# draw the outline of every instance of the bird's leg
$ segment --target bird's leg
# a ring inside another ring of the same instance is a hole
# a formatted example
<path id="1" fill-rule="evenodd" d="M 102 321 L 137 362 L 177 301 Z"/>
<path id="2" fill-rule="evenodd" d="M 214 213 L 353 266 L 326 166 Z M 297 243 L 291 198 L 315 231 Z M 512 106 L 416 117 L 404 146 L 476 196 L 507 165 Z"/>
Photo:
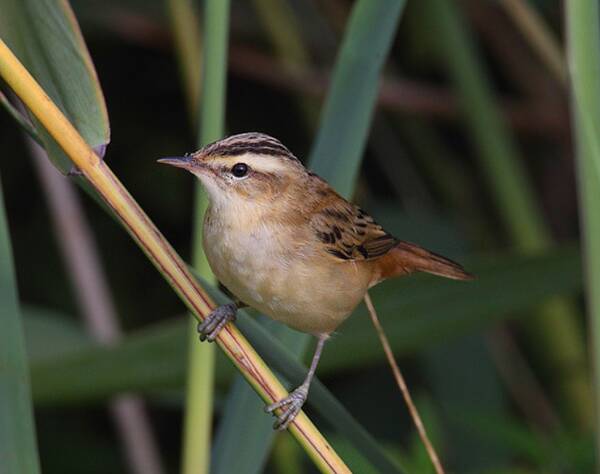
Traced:
<path id="1" fill-rule="evenodd" d="M 272 427 L 277 430 L 285 430 L 299 413 L 307 398 L 310 385 L 315 373 L 321 354 L 323 346 L 329 335 L 319 335 L 317 344 L 309 370 L 305 379 L 302 384 L 295 389 L 285 398 L 265 407 L 266 413 L 272 413 L 277 409 L 281 409 L 281 413 Z"/>
<path id="2" fill-rule="evenodd" d="M 216 308 L 208 315 L 206 319 L 198 324 L 197 330 L 200 335 L 199 337 L 201 341 L 207 340 L 209 342 L 213 342 L 216 338 L 218 334 L 227 323 L 236 319 L 236 314 L 238 309 L 244 306 L 241 302 L 236 302 L 223 305 Z"/>

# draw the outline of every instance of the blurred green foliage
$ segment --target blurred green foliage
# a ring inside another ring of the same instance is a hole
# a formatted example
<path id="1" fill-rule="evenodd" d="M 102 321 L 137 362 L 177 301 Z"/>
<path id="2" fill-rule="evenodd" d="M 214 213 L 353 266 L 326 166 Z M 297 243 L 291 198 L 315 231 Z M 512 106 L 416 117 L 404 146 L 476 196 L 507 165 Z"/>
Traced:
<path id="1" fill-rule="evenodd" d="M 562 354 L 585 349 L 585 340 L 574 340 L 578 347 L 547 347 L 535 335 L 552 331 L 536 310 L 552 296 L 575 297 L 568 323 L 583 332 L 582 273 L 579 261 L 576 189 L 566 92 L 499 2 L 451 2 L 450 14 L 472 33 L 460 38 L 438 22 L 449 21 L 441 1 L 408 2 L 386 57 L 392 26 L 375 21 L 378 27 L 369 29 L 369 13 L 359 9 L 352 21 L 368 25 L 351 51 L 357 69 L 337 76 L 327 89 L 355 1 L 274 0 L 261 2 L 232 1 L 226 120 L 227 132 L 262 131 L 280 138 L 299 158 L 318 157 L 315 167 L 349 195 L 356 180 L 355 200 L 398 236 L 461 260 L 480 277 L 469 285 L 418 276 L 387 282 L 373 290 L 374 301 L 447 470 L 478 473 L 593 472 L 594 454 L 592 436 L 571 413 L 592 408 L 558 395 L 572 370 L 555 365 Z M 152 422 L 169 473 L 178 471 L 188 326 L 177 298 L 121 229 L 92 199 L 84 202 L 128 336 L 114 348 L 97 347 L 75 316 L 79 309 L 59 254 L 42 193 L 33 175 L 20 130 L 8 114 L 0 114 L 0 166 L 30 362 L 42 470 L 46 472 L 126 472 L 125 455 L 102 406 L 121 391 L 140 391 L 149 401 Z M 188 175 L 166 172 L 154 159 L 195 150 L 197 137 L 189 122 L 189 94 L 182 82 L 165 1 L 71 1 L 103 89 L 113 135 L 105 159 L 177 249 L 190 261 L 195 183 Z M 308 410 L 355 472 L 386 472 L 376 461 L 399 463 L 407 473 L 431 470 L 390 374 L 365 311 L 361 306 L 326 347 Z M 270 365 L 292 385 L 302 376 L 292 355 L 263 336 L 264 328 L 243 317 L 240 326 Z M 279 473 L 312 472 L 313 467 L 296 445 L 278 434 L 263 471 Z M 218 427 L 229 390 L 244 394 L 230 365 L 217 354 L 214 418 Z M 558 0 L 524 2 L 538 11 L 550 33 L 558 37 L 563 14 Z M 276 34 L 263 15 L 270 2 L 294 16 L 289 28 L 302 36 L 287 42 L 276 38 L 286 26 L 284 14 Z M 519 253 L 531 239 L 544 242 L 532 256 Z M 381 92 L 368 138 L 366 132 L 376 91 Z M 525 215 L 518 201 L 524 195 L 537 203 Z M 25 43 L 35 37 L 22 26 L 15 27 Z M 311 111 L 328 94 L 321 119 Z M 364 60 L 374 68 L 356 81 Z M 590 371 L 582 361 L 577 372 L 586 380 Z M 548 228 L 544 238 L 527 226 Z M 518 173 L 503 172 L 507 166 L 518 166 Z M 245 427 L 243 435 L 250 439 L 255 433 Z M 483 168 L 487 160 L 500 168 Z M 38 73 L 59 81 L 52 72 Z M 376 79 L 381 64 L 384 79 Z M 477 63 L 468 53 L 477 50 Z"/>

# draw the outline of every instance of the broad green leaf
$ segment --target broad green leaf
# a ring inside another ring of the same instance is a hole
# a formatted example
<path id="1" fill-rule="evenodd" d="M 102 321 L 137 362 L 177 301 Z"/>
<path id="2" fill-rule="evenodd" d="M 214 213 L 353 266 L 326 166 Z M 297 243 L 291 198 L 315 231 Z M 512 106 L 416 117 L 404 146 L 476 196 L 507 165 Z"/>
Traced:
<path id="1" fill-rule="evenodd" d="M 97 345 L 77 320 L 67 318 L 59 312 L 32 306 L 22 306 L 23 321 L 26 347 L 30 364 L 43 363 L 44 361 L 80 351 Z"/>
<path id="2" fill-rule="evenodd" d="M 210 473 L 220 473 L 237 472 L 242 473 L 257 472 L 256 467 L 260 469 L 264 466 L 274 434 L 270 436 L 263 436 L 264 429 L 269 429 L 273 434 L 272 422 L 263 410 L 264 402 L 252 391 L 247 389 L 247 383 L 243 379 L 236 376 L 227 395 L 223 409 L 223 414 L 215 438 L 211 455 L 212 460 Z M 235 432 L 240 433 L 236 436 L 231 435 Z"/>
<path id="3" fill-rule="evenodd" d="M 8 228 L 4 212 L 4 203 L 0 186 L 0 320 L 2 327 L 0 331 L 0 472 L 13 473 L 34 474 L 39 472 L 39 463 L 37 450 L 27 362 L 20 311 L 18 301 Z"/>
<path id="4" fill-rule="evenodd" d="M 367 460 L 358 453 L 355 447 L 347 439 L 340 435 L 334 435 L 329 437 L 332 445 L 343 459 L 351 466 L 354 472 L 358 472 L 362 474 L 376 474 L 380 472 L 384 472 L 386 471 L 381 471 L 372 466 Z"/>
<path id="5" fill-rule="evenodd" d="M 390 49 L 399 20 L 405 4 L 405 0 L 383 0 L 375 2 L 368 0 L 360 0 L 354 5 L 333 74 L 332 80 L 320 121 L 320 126 L 310 160 L 310 166 L 315 172 L 328 181 L 345 197 L 350 197 L 353 191 L 367 139 L 379 87 L 381 71 Z"/>
<path id="6" fill-rule="evenodd" d="M 184 386 L 187 361 L 187 336 L 189 328 L 187 317 L 181 317 L 174 321 L 156 324 L 149 328 L 141 330 L 125 338 L 122 343 L 112 347 L 90 345 L 76 352 L 69 352 L 61 356 L 38 361 L 31 365 L 32 391 L 36 403 L 49 404 L 60 404 L 104 399 L 122 391 L 142 392 L 160 388 L 180 388 Z M 43 335 L 27 334 L 27 340 L 41 340 Z M 40 328 L 39 324 L 25 327 L 34 330 Z"/>
<path id="7" fill-rule="evenodd" d="M 110 140 L 109 122 L 103 96 L 94 68 L 75 17 L 67 0 L 0 0 L 0 35 L 41 85 L 46 92 L 66 115 L 90 145 L 103 155 L 104 149 Z M 41 126 L 36 126 L 37 130 L 52 160 L 61 171 L 66 172 L 71 168 L 71 162 L 54 141 Z"/>
<path id="8" fill-rule="evenodd" d="M 470 430 L 452 416 L 465 405 L 475 407 L 498 416 L 510 414 L 502 383 L 499 377 L 484 334 L 471 334 L 454 341 L 439 344 L 431 347 L 423 356 L 423 370 L 427 374 L 428 384 L 431 388 L 431 395 L 435 399 L 444 423 L 445 431 L 448 435 L 444 444 L 449 447 L 452 455 L 445 463 L 445 469 L 456 472 L 480 472 L 490 466 L 502 465 L 509 462 L 511 454 L 507 447 L 492 443 Z"/>
<path id="9" fill-rule="evenodd" d="M 590 334 L 593 347 L 592 353 L 594 376 L 595 421 L 596 441 L 596 456 L 600 458 L 600 439 L 597 434 L 600 427 L 600 414 L 598 409 L 600 401 L 600 251 L 600 215 L 598 207 L 600 196 L 600 145 L 599 138 L 600 124 L 600 62 L 599 58 L 600 30 L 598 23 L 600 8 L 597 0 L 588 2 L 571 2 L 566 6 L 568 39 L 568 55 L 571 80 L 571 98 L 576 127 L 577 159 L 580 217 L 582 223 L 583 241 L 584 245 L 583 252 L 586 264 L 586 293 Z"/>

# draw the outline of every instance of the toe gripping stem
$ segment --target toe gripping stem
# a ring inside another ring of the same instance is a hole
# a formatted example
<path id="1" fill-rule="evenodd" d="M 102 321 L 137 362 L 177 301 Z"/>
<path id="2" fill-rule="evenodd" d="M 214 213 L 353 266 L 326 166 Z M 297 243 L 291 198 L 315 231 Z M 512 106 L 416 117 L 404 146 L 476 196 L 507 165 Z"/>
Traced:
<path id="1" fill-rule="evenodd" d="M 273 427 L 275 430 L 285 430 L 300 412 L 307 398 L 311 382 L 320 358 L 324 343 L 328 337 L 328 334 L 323 334 L 318 337 L 318 341 L 309 370 L 303 383 L 294 390 L 285 398 L 265 407 L 265 412 L 274 414 L 275 410 L 280 409 L 281 411 L 278 415 Z"/>
<path id="2" fill-rule="evenodd" d="M 230 303 L 218 307 L 211 312 L 204 321 L 200 322 L 197 329 L 199 334 L 199 337 L 201 341 L 207 340 L 209 342 L 213 342 L 217 337 L 219 333 L 227 323 L 236 319 L 236 314 L 238 307 L 235 303 Z"/>
<path id="3" fill-rule="evenodd" d="M 265 407 L 265 411 L 272 414 L 276 409 L 281 409 L 281 411 L 273 425 L 274 430 L 283 430 L 287 429 L 289 425 L 296 417 L 300 412 L 307 398 L 309 385 L 303 384 L 298 387 L 294 390 L 285 398 Z"/>

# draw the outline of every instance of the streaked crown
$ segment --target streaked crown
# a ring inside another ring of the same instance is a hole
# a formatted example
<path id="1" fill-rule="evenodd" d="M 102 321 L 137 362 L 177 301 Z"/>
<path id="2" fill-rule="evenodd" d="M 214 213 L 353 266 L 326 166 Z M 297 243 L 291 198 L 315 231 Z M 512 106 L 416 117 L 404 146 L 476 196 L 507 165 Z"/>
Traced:
<path id="1" fill-rule="evenodd" d="M 255 132 L 250 132 L 230 136 L 226 138 L 207 145 L 201 149 L 195 154 L 198 156 L 212 156 L 231 157 L 243 155 L 249 153 L 258 155 L 262 155 L 286 158 L 299 163 L 298 158 L 286 147 L 277 139 L 263 133 Z"/>

